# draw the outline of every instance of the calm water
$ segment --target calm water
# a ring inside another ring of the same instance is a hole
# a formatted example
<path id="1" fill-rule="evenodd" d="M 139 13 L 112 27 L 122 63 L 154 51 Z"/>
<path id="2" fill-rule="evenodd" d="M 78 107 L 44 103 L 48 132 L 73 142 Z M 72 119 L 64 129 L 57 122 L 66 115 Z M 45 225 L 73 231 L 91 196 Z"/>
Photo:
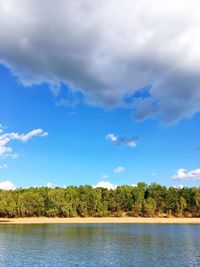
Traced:
<path id="1" fill-rule="evenodd" d="M 103 224 L 96 225 L 82 224 L 65 225 L 63 224 L 55 224 L 53 225 L 0 225 L 0 266 L 35 266 L 39 267 L 52 266 L 131 266 L 163 267 L 168 266 L 170 267 L 175 266 L 200 266 L 200 225 L 157 225 Z"/>

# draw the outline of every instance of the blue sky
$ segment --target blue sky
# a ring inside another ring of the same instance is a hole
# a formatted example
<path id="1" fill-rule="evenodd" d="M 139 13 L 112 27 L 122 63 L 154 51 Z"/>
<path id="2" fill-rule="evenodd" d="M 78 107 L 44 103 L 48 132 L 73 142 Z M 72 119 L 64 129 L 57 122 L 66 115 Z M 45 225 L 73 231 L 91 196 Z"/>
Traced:
<path id="1" fill-rule="evenodd" d="M 103 181 L 105 186 L 132 184 L 143 181 L 148 184 L 155 182 L 169 186 L 199 186 L 200 176 L 200 142 L 199 138 L 200 112 L 200 55 L 199 51 L 200 39 L 200 17 L 199 12 L 200 4 L 195 1 L 186 1 L 170 0 L 163 4 L 157 0 L 150 2 L 146 0 L 136 1 L 123 0 L 91 1 L 87 0 L 74 2 L 58 0 L 49 5 L 48 0 L 36 6 L 33 0 L 20 2 L 20 9 L 16 0 L 9 0 L 0 4 L 0 26 L 5 30 L 0 30 L 0 188 L 39 186 L 50 184 L 56 186 L 88 184 L 95 185 Z M 50 13 L 43 15 L 47 7 Z"/>
<path id="2" fill-rule="evenodd" d="M 183 120 L 178 123 L 166 126 L 155 120 L 147 120 L 140 122 L 134 121 L 130 110 L 117 108 L 112 110 L 108 110 L 83 104 L 79 105 L 75 108 L 57 106 L 53 95 L 46 85 L 24 87 L 14 75 L 5 67 L 1 65 L 0 89 L 0 113 L 1 123 L 5 128 L 5 132 L 27 133 L 34 129 L 41 128 L 48 132 L 48 136 L 41 138 L 36 136 L 25 143 L 11 141 L 13 152 L 19 154 L 16 159 L 5 157 L 0 158 L 1 165 L 7 164 L 7 168 L 0 169 L 0 181 L 11 181 L 17 186 L 28 187 L 26 186 L 46 185 L 48 182 L 58 186 L 69 185 L 90 184 L 94 185 L 103 180 L 116 184 L 135 184 L 141 181 L 148 183 L 157 182 L 169 186 L 183 184 L 183 181 L 174 181 L 170 179 L 180 167 L 190 170 L 197 169 L 199 165 L 199 153 L 196 149 L 199 145 L 199 131 L 200 116 L 196 114 L 193 118 Z M 110 132 L 118 136 L 138 137 L 137 145 L 134 149 L 125 145 L 116 145 L 105 138 Z M 198 185 L 198 181 L 184 181 L 184 185 Z M 114 173 L 114 169 L 120 166 L 124 167 L 124 171 L 120 173 Z"/>

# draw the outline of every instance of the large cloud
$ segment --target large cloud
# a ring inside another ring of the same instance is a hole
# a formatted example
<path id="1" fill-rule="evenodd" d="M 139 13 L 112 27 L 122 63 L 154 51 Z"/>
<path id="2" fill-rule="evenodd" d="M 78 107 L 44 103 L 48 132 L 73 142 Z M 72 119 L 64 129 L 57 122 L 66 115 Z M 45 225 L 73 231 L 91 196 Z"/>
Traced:
<path id="1" fill-rule="evenodd" d="M 0 2 L 0 62 L 10 67 L 25 85 L 46 82 L 58 89 L 59 83 L 65 83 L 73 90 L 78 90 L 82 92 L 87 103 L 108 107 L 114 107 L 119 106 L 131 108 L 135 111 L 134 115 L 138 120 L 150 117 L 161 117 L 163 121 L 169 123 L 177 120 L 182 117 L 189 117 L 200 110 L 200 54 L 199 50 L 200 42 L 200 0 L 170 0 L 166 1 L 154 0 L 105 0 L 99 1 L 79 0 L 75 1 L 63 0 L 50 1 L 24 0 L 7 0 Z M 148 86 L 148 94 L 137 97 L 131 97 L 131 101 L 125 101 L 137 91 Z"/>

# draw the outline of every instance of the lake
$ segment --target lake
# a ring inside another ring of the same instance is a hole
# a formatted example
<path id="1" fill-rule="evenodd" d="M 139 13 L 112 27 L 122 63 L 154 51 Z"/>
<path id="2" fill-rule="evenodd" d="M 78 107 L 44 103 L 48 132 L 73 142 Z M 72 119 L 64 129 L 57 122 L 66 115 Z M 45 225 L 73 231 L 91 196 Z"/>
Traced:
<path id="1" fill-rule="evenodd" d="M 200 225 L 186 225 L 126 224 L 45 224 L 41 225 L 0 225 L 0 266 L 12 267 L 25 266 L 35 266 L 39 267 L 52 266 L 124 266 L 161 267 L 170 266 L 168 267 L 200 266 Z"/>

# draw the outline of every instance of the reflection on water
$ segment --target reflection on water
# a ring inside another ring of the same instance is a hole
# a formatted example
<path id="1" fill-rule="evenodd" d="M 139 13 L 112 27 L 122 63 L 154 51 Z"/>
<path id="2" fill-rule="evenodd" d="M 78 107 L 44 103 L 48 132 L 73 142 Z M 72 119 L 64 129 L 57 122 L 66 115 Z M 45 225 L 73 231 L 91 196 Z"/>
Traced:
<path id="1" fill-rule="evenodd" d="M 167 266 L 171 267 L 175 266 L 200 266 L 200 225 L 160 225 L 100 224 L 79 224 L 67 225 L 61 224 L 47 225 L 0 225 L 0 266 L 12 267 L 17 266 L 78 266 L 143 266 L 148 267 Z"/>

